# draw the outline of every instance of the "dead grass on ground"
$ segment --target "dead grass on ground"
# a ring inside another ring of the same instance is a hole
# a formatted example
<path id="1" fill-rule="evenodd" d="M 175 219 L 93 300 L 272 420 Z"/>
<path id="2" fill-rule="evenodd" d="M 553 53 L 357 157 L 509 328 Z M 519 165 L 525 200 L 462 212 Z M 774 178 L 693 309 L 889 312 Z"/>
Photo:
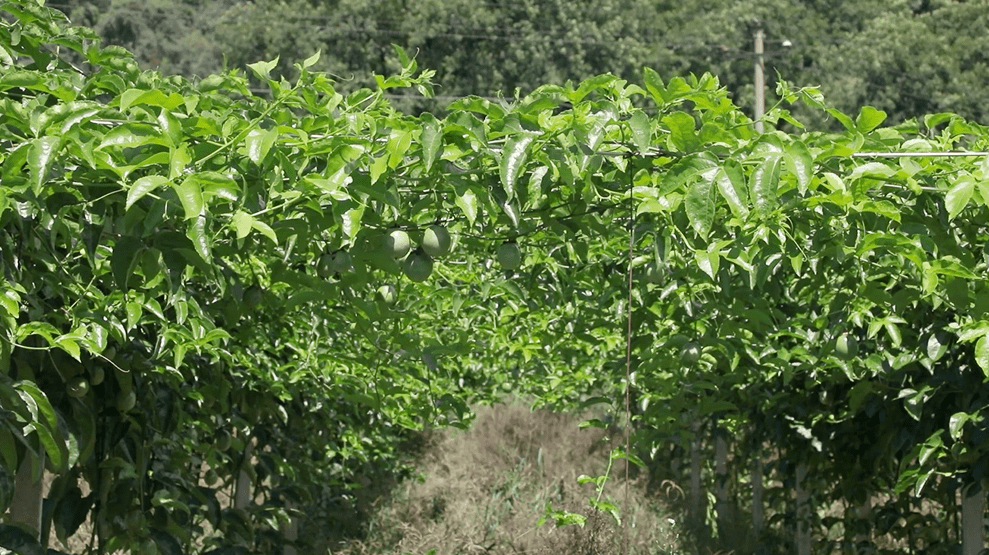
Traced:
<path id="1" fill-rule="evenodd" d="M 621 430 L 608 431 L 594 428 L 577 429 L 582 417 L 534 410 L 518 402 L 479 409 L 475 423 L 469 431 L 444 431 L 425 458 L 420 479 L 401 483 L 388 498 L 377 503 L 364 540 L 322 547 L 319 552 L 343 555 L 422 554 L 449 555 L 473 553 L 547 555 L 553 554 L 596 555 L 624 554 L 623 542 L 628 540 L 631 554 L 680 554 L 679 519 L 657 500 L 646 497 L 644 476 L 631 481 L 625 505 L 624 469 L 619 465 L 614 466 L 603 497 L 620 506 L 625 526 L 624 531 L 610 515 L 594 511 L 586 499 L 595 495 L 593 484 L 577 485 L 577 476 L 604 474 L 611 449 L 622 442 Z M 554 510 L 564 510 L 589 516 L 585 526 L 556 527 L 551 520 L 539 527 L 535 526 L 550 502 Z"/>

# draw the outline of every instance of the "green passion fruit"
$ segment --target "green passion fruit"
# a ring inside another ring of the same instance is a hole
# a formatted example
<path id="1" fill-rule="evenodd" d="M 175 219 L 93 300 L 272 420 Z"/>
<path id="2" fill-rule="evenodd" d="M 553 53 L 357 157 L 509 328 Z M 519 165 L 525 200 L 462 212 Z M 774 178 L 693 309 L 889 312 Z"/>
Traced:
<path id="1" fill-rule="evenodd" d="M 403 271 L 408 279 L 414 282 L 424 282 L 430 275 L 433 269 L 433 263 L 431 258 L 427 254 L 416 251 L 405 262 L 403 266 Z"/>
<path id="2" fill-rule="evenodd" d="M 442 226 L 435 225 L 429 227 L 424 233 L 421 246 L 427 255 L 434 257 L 444 256 L 450 252 L 452 245 L 452 239 L 448 230 Z"/>
<path id="3" fill-rule="evenodd" d="M 701 350 L 699 345 L 695 342 L 690 341 L 682 345 L 680 352 L 680 362 L 686 366 L 690 366 L 697 363 L 701 356 Z"/>
<path id="4" fill-rule="evenodd" d="M 835 346 L 835 352 L 838 357 L 844 360 L 849 360 L 857 356 L 858 352 L 858 344 L 856 338 L 848 334 L 843 334 L 837 338 Z"/>
<path id="5" fill-rule="evenodd" d="M 127 412 L 133 409 L 136 405 L 136 393 L 132 390 L 125 392 L 121 391 L 119 395 L 117 396 L 115 405 L 119 412 Z"/>
<path id="6" fill-rule="evenodd" d="M 73 398 L 82 398 L 90 391 L 90 382 L 86 379 L 78 375 L 70 380 L 67 385 L 67 391 L 69 396 Z"/>
<path id="7" fill-rule="evenodd" d="M 514 270 L 520 268 L 522 261 L 522 255 L 518 244 L 514 242 L 507 242 L 500 245 L 497 250 L 497 259 L 502 268 L 508 270 Z"/>
<path id="8" fill-rule="evenodd" d="M 409 236 L 405 231 L 396 229 L 390 232 L 384 239 L 385 249 L 392 258 L 399 259 L 404 257 L 411 251 L 411 244 Z"/>

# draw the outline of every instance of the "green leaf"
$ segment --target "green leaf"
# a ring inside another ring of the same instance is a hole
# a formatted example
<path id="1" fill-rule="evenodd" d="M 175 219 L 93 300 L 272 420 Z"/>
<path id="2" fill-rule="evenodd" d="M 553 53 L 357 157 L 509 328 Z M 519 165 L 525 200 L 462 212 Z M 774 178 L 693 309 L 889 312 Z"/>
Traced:
<path id="1" fill-rule="evenodd" d="M 695 260 L 699 268 L 713 280 L 715 280 L 720 264 L 720 253 L 716 250 L 711 251 L 695 250 Z"/>
<path id="2" fill-rule="evenodd" d="M 39 138 L 33 140 L 28 155 L 28 163 L 30 172 L 32 188 L 36 195 L 39 193 L 52 163 L 61 144 L 61 138 L 54 136 L 48 136 Z"/>
<path id="3" fill-rule="evenodd" d="M 14 385 L 21 397 L 32 410 L 35 421 L 27 424 L 23 432 L 26 437 L 33 431 L 55 468 L 61 471 L 67 462 L 68 450 L 58 424 L 58 418 L 54 409 L 43 392 L 31 381 L 21 381 Z"/>
<path id="4" fill-rule="evenodd" d="M 628 122 L 632 135 L 633 140 L 639 152 L 646 152 L 651 145 L 651 123 L 649 117 L 641 110 L 635 110 Z"/>
<path id="5" fill-rule="evenodd" d="M 650 68 L 645 68 L 643 74 L 643 80 L 647 90 L 657 105 L 663 106 L 667 101 L 666 87 L 662 79 L 656 71 Z"/>
<path id="6" fill-rule="evenodd" d="M 134 123 L 133 122 L 123 124 L 113 129 L 105 135 L 97 149 L 104 149 L 109 147 L 126 148 L 132 148 L 155 144 L 169 146 L 170 139 L 164 137 L 158 128 L 152 125 L 143 123 Z"/>
<path id="7" fill-rule="evenodd" d="M 169 179 L 162 176 L 154 175 L 150 175 L 138 179 L 130 188 L 127 195 L 125 206 L 125 210 L 129 210 L 131 206 L 153 190 L 169 182 Z"/>
<path id="8" fill-rule="evenodd" d="M 348 238 L 352 242 L 356 237 L 361 228 L 361 223 L 365 207 L 361 205 L 344 212 L 342 223 L 342 228 L 344 233 Z"/>
<path id="9" fill-rule="evenodd" d="M 139 260 L 139 255 L 145 247 L 144 243 L 140 239 L 130 236 L 125 236 L 116 241 L 111 254 L 110 263 L 113 276 L 115 281 L 120 289 L 124 291 L 128 290 L 128 282 L 130 278 L 134 273 L 134 270 Z"/>
<path id="10" fill-rule="evenodd" d="M 302 63 L 302 68 L 307 69 L 311 67 L 317 63 L 320 58 L 321 50 L 317 50 L 313 55 L 305 59 Z"/>
<path id="11" fill-rule="evenodd" d="M 798 189 L 801 194 L 805 194 L 811 181 L 813 174 L 813 158 L 804 143 L 800 141 L 796 141 L 786 146 L 784 157 L 786 167 L 790 174 L 794 175 L 797 179 Z"/>
<path id="12" fill-rule="evenodd" d="M 424 113 L 420 118 L 422 122 L 422 129 L 420 137 L 420 141 L 422 148 L 422 161 L 425 167 L 425 171 L 429 172 L 443 145 L 443 135 L 441 129 L 440 124 L 432 114 Z"/>
<path id="13" fill-rule="evenodd" d="M 459 195 L 455 200 L 456 205 L 463 211 L 465 215 L 472 225 L 475 223 L 478 212 L 478 205 L 476 196 L 471 190 L 467 190 L 463 195 Z"/>
<path id="14" fill-rule="evenodd" d="M 664 117 L 661 122 L 670 130 L 670 138 L 675 148 L 682 152 L 694 152 L 697 141 L 695 131 L 695 127 L 696 123 L 693 116 L 684 112 L 675 112 Z"/>
<path id="15" fill-rule="evenodd" d="M 402 161 L 411 145 L 412 137 L 412 130 L 396 129 L 391 132 L 386 149 L 388 153 L 389 166 L 393 169 L 397 167 Z"/>
<path id="16" fill-rule="evenodd" d="M 781 157 L 780 153 L 770 153 L 756 169 L 752 175 L 750 183 L 750 190 L 753 197 L 754 209 L 757 216 L 764 217 L 778 207 L 777 194 L 780 173 Z"/>
<path id="17" fill-rule="evenodd" d="M 270 71 L 277 66 L 280 57 L 276 57 L 274 60 L 268 61 L 259 61 L 251 64 L 247 64 L 250 69 L 260 78 L 264 80 L 270 80 Z"/>
<path id="18" fill-rule="evenodd" d="M 176 192 L 183 207 L 186 221 L 192 219 L 199 217 L 203 214 L 204 204 L 202 190 L 199 183 L 199 180 L 192 176 L 189 176 L 179 184 L 173 184 L 173 190 Z"/>
<path id="19" fill-rule="evenodd" d="M 945 206 L 948 212 L 949 221 L 955 218 L 967 205 L 971 199 L 975 190 L 976 182 L 972 175 L 966 174 L 959 178 L 957 182 L 949 189 L 945 197 Z"/>
<path id="20" fill-rule="evenodd" d="M 856 130 L 862 133 L 867 133 L 871 131 L 881 124 L 885 120 L 887 116 L 886 112 L 877 109 L 871 106 L 863 106 L 855 121 L 855 126 Z"/>
<path id="21" fill-rule="evenodd" d="M 237 240 L 241 240 L 247 237 L 253 229 L 254 217 L 244 211 L 238 210 L 233 216 L 230 224 L 235 230 Z"/>
<path id="22" fill-rule="evenodd" d="M 254 164 L 259 165 L 264 161 L 278 137 L 278 132 L 272 129 L 266 130 L 255 128 L 250 130 L 245 139 L 245 148 L 247 156 Z"/>
<path id="23" fill-rule="evenodd" d="M 694 180 L 690 185 L 684 203 L 684 207 L 692 228 L 701 238 L 706 239 L 712 227 L 714 215 L 714 194 L 713 179 L 717 172 L 717 168 L 711 168 L 701 174 L 702 179 Z"/>
<path id="24" fill-rule="evenodd" d="M 506 201 L 512 200 L 515 195 L 515 185 L 520 172 L 526 163 L 527 157 L 527 149 L 533 140 L 533 136 L 524 135 L 520 137 L 513 137 L 508 140 L 501 155 L 500 174 L 502 184 L 507 197 Z"/>
<path id="25" fill-rule="evenodd" d="M 949 432 L 952 439 L 956 441 L 960 440 L 962 437 L 964 425 L 971 419 L 970 415 L 964 412 L 957 412 L 949 418 Z"/>
<path id="26" fill-rule="evenodd" d="M 986 376 L 989 377 L 989 341 L 987 341 L 987 336 L 983 336 L 976 341 L 975 351 L 976 361 Z"/>
<path id="27" fill-rule="evenodd" d="M 714 180 L 721 195 L 725 200 L 733 214 L 740 218 L 744 219 L 749 215 L 748 200 L 748 193 L 740 165 L 732 160 L 727 160 L 724 165 L 718 168 L 714 176 Z"/>
<path id="28" fill-rule="evenodd" d="M 211 248 L 211 244 L 208 237 L 206 229 L 207 219 L 205 215 L 200 215 L 189 222 L 186 235 L 192 242 L 196 253 L 208 264 L 212 263 Z"/>

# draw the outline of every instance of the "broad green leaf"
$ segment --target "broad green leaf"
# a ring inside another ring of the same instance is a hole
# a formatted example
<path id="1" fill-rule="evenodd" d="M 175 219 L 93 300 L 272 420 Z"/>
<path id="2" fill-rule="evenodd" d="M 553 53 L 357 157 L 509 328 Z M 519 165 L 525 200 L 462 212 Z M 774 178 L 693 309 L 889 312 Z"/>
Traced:
<path id="1" fill-rule="evenodd" d="M 365 207 L 362 205 L 350 209 L 345 212 L 342 219 L 342 228 L 345 235 L 352 242 L 356 237 L 361 228 L 361 223 L 363 216 Z"/>
<path id="2" fill-rule="evenodd" d="M 964 425 L 971 419 L 970 415 L 964 412 L 957 412 L 950 417 L 949 422 L 949 432 L 952 439 L 956 441 L 961 439 L 963 433 Z"/>
<path id="3" fill-rule="evenodd" d="M 212 264 L 211 245 L 207 232 L 207 218 L 205 214 L 202 214 L 189 221 L 186 235 L 192 242 L 196 252 L 207 264 Z"/>
<path id="4" fill-rule="evenodd" d="M 271 129 L 265 130 L 263 129 L 255 128 L 250 130 L 245 139 L 245 149 L 248 157 L 255 165 L 261 165 L 276 141 L 278 137 L 278 131 Z"/>
<path id="5" fill-rule="evenodd" d="M 700 179 L 694 180 L 690 185 L 684 203 L 684 207 L 692 228 L 702 238 L 706 239 L 711 229 L 714 216 L 714 208 L 713 179 L 717 172 L 717 168 L 713 168 L 702 173 Z"/>
<path id="6" fill-rule="evenodd" d="M 443 136 L 440 124 L 432 114 L 425 113 L 421 116 L 422 126 L 420 140 L 422 147 L 422 161 L 425 167 L 426 172 L 429 172 L 435 160 L 442 148 L 443 142 Z"/>
<path id="7" fill-rule="evenodd" d="M 270 80 L 270 71 L 277 66 L 279 59 L 277 56 L 274 60 L 268 61 L 260 61 L 247 65 L 258 77 L 264 80 Z"/>
<path id="8" fill-rule="evenodd" d="M 110 260 L 111 270 L 118 287 L 125 292 L 128 288 L 128 281 L 133 274 L 139 260 L 139 255 L 145 247 L 144 243 L 140 239 L 130 236 L 124 236 L 117 240 L 114 245 Z"/>
<path id="9" fill-rule="evenodd" d="M 170 140 L 162 135 L 161 131 L 156 127 L 150 124 L 142 123 L 129 122 L 116 127 L 106 134 L 97 149 L 104 149 L 109 147 L 128 148 L 132 148 L 144 146 L 152 144 L 165 145 L 169 145 Z"/>
<path id="10" fill-rule="evenodd" d="M 48 136 L 39 138 L 33 140 L 28 155 L 28 163 L 30 171 L 32 188 L 36 195 L 39 193 L 49 170 L 61 143 L 61 138 L 54 136 Z"/>
<path id="11" fill-rule="evenodd" d="M 753 197 L 754 209 L 757 216 L 764 217 L 776 209 L 778 205 L 777 194 L 780 173 L 781 157 L 780 153 L 770 153 L 752 174 L 750 185 L 750 192 Z"/>
<path id="12" fill-rule="evenodd" d="M 397 168 L 404 158 L 411 144 L 412 138 L 412 130 L 396 129 L 391 132 L 387 146 L 389 165 L 392 169 Z"/>
<path id="13" fill-rule="evenodd" d="M 694 250 L 695 260 L 699 268 L 713 280 L 715 280 L 719 269 L 720 261 L 720 253 L 716 250 L 711 251 L 699 250 Z"/>
<path id="14" fill-rule="evenodd" d="M 239 209 L 233 216 L 231 220 L 231 225 L 235 231 L 237 240 L 241 240 L 249 235 L 253 228 L 254 218 L 249 214 Z"/>
<path id="15" fill-rule="evenodd" d="M 202 190 L 198 180 L 192 174 L 179 184 L 173 184 L 173 190 L 176 192 L 183 207 L 186 220 L 194 219 L 202 215 L 204 210 L 204 204 Z"/>
<path id="16" fill-rule="evenodd" d="M 813 158 L 806 146 L 802 141 L 796 141 L 786 146 L 784 157 L 787 170 L 796 177 L 799 191 L 801 194 L 805 194 L 813 176 Z"/>
<path id="17" fill-rule="evenodd" d="M 471 190 L 467 190 L 463 195 L 459 195 L 455 200 L 456 205 L 462 210 L 472 226 L 475 223 L 478 212 L 478 205 L 476 196 Z"/>
<path id="18" fill-rule="evenodd" d="M 989 343 L 986 336 L 983 336 L 978 339 L 975 346 L 975 351 L 976 361 L 987 377 L 989 377 Z"/>
<path id="19" fill-rule="evenodd" d="M 125 209 L 129 210 L 131 206 L 153 190 L 169 183 L 169 179 L 162 176 L 155 175 L 151 175 L 137 179 L 128 191 L 125 205 Z"/>
<path id="20" fill-rule="evenodd" d="M 305 59 L 302 63 L 302 68 L 307 69 L 311 67 L 317 63 L 319 59 L 321 54 L 321 50 L 317 50 L 313 55 Z"/>
<path id="21" fill-rule="evenodd" d="M 629 127 L 631 131 L 633 140 L 639 152 L 646 152 L 651 145 L 651 123 L 649 117 L 641 110 L 635 110 L 629 120 Z"/>
<path id="22" fill-rule="evenodd" d="M 33 409 L 32 413 L 36 420 L 25 427 L 24 432 L 26 436 L 33 431 L 56 469 L 61 470 L 67 461 L 68 451 L 59 427 L 57 414 L 46 396 L 32 381 L 20 381 L 14 385 L 23 400 Z"/>
<path id="23" fill-rule="evenodd" d="M 277 236 L 271 227 L 265 223 L 257 219 L 253 219 L 251 223 L 253 229 L 257 231 L 269 239 L 275 244 L 278 245 Z"/>
<path id="24" fill-rule="evenodd" d="M 885 120 L 887 116 L 886 112 L 877 109 L 871 106 L 863 106 L 855 121 L 855 126 L 856 130 L 862 133 L 867 133 L 871 131 L 881 124 Z"/>
<path id="25" fill-rule="evenodd" d="M 948 217 L 949 221 L 954 219 L 967 205 L 975 192 L 976 182 L 972 175 L 966 174 L 959 178 L 957 182 L 949 189 L 945 196 L 945 206 L 948 212 Z"/>
<path id="26" fill-rule="evenodd" d="M 661 122 L 670 130 L 670 139 L 676 149 L 682 152 L 694 152 L 697 141 L 695 131 L 696 123 L 693 116 L 684 112 L 675 112 L 664 117 Z"/>
<path id="27" fill-rule="evenodd" d="M 500 170 L 501 181 L 508 201 L 514 199 L 516 182 L 520 172 L 526 163 L 527 157 L 527 149 L 534 137 L 527 135 L 517 137 L 513 137 L 508 140 L 501 155 Z"/>
<path id="28" fill-rule="evenodd" d="M 131 107 L 137 105 L 145 104 L 162 107 L 168 110 L 172 110 L 184 104 L 185 100 L 180 94 L 173 92 L 166 94 L 160 90 L 156 89 L 149 90 L 141 89 L 129 89 L 120 94 L 120 108 L 121 112 L 125 112 Z"/>
<path id="29" fill-rule="evenodd" d="M 662 79 L 657 72 L 650 68 L 645 68 L 643 74 L 643 79 L 646 89 L 653 98 L 654 102 L 659 106 L 663 106 L 667 101 L 666 87 Z"/>
<path id="30" fill-rule="evenodd" d="M 748 193 L 741 167 L 734 160 L 727 160 L 724 165 L 718 168 L 714 178 L 716 184 L 721 195 L 728 204 L 730 209 L 735 216 L 744 219 L 749 215 L 748 200 Z"/>

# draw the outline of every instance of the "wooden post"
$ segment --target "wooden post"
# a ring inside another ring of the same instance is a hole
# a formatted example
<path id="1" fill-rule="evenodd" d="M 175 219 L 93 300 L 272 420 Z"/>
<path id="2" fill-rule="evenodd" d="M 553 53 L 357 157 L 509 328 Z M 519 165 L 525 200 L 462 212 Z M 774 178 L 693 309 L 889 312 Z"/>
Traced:
<path id="1" fill-rule="evenodd" d="M 702 508 L 701 473 L 700 436 L 701 422 L 698 420 L 691 424 L 691 430 L 693 434 L 690 445 L 691 449 L 690 507 L 690 519 L 693 526 L 700 526 L 704 520 L 704 512 Z"/>
<path id="2" fill-rule="evenodd" d="M 728 497 L 727 446 L 726 431 L 716 423 L 714 428 L 715 446 L 715 492 L 717 519 L 717 526 L 719 537 L 723 540 L 730 540 L 728 536 L 731 525 L 730 506 Z"/>
<path id="3" fill-rule="evenodd" d="M 764 511 L 762 502 L 763 482 L 763 463 L 761 459 L 761 454 L 756 450 L 751 472 L 752 502 L 751 512 L 752 522 L 752 536 L 756 541 L 761 536 L 764 523 Z"/>
<path id="4" fill-rule="evenodd" d="M 962 489 L 962 555 L 979 555 L 985 547 L 984 517 L 986 500 L 986 494 L 981 488 L 979 484 L 971 484 Z"/>
<path id="5" fill-rule="evenodd" d="M 295 542 L 298 538 L 298 519 L 290 515 L 288 523 L 283 523 L 281 527 L 281 531 L 285 540 Z M 286 545 L 283 549 L 283 555 L 297 555 L 297 549 L 292 545 Z M 290 510 L 294 509 L 294 504 L 290 502 L 286 502 L 286 509 Z"/>
<path id="6" fill-rule="evenodd" d="M 14 492 L 12 502 L 9 509 L 9 522 L 22 525 L 34 531 L 34 538 L 40 542 L 40 534 L 42 527 L 42 509 L 44 493 L 44 456 L 40 460 L 28 450 L 22 461 L 15 476 Z"/>
<path id="7" fill-rule="evenodd" d="M 797 517 L 795 542 L 797 555 L 811 555 L 811 539 L 810 526 L 811 506 L 809 493 L 806 489 L 804 484 L 807 473 L 807 464 L 802 462 L 798 464 L 796 471 L 796 482 L 795 486 L 796 496 L 796 519 Z"/>
<path id="8" fill-rule="evenodd" d="M 251 490 L 251 481 L 250 476 L 245 468 L 250 464 L 254 447 L 254 439 L 249 439 L 246 443 L 243 459 L 236 483 L 234 502 L 234 507 L 240 509 L 245 509 L 249 506 L 252 499 Z"/>

